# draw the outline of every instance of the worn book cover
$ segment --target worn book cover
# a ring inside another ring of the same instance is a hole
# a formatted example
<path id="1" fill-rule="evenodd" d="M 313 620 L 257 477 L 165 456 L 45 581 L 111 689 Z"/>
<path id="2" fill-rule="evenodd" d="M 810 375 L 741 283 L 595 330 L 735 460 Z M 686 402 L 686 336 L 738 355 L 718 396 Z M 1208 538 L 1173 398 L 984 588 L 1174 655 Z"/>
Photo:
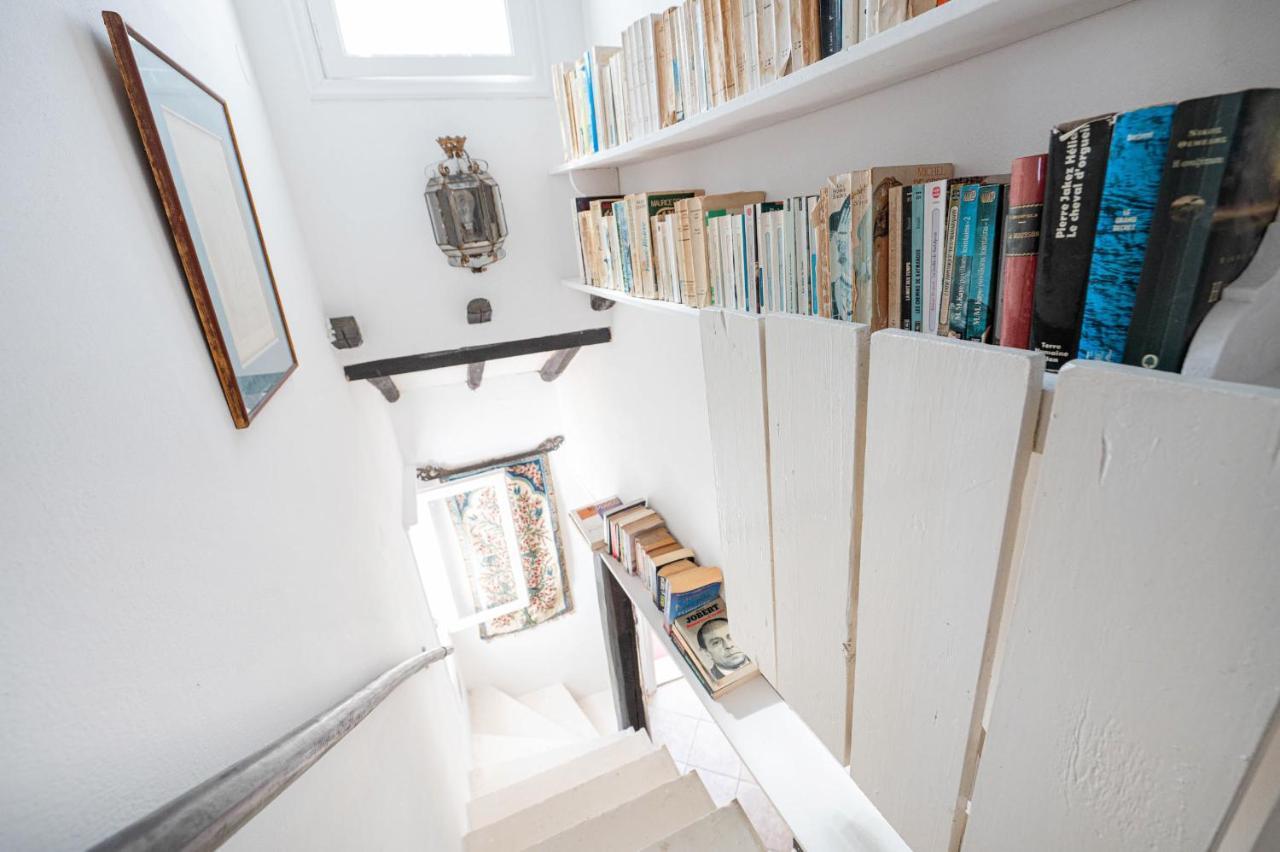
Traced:
<path id="1" fill-rule="evenodd" d="M 1001 346 L 1029 349 L 1033 290 L 1040 238 L 1047 156 L 1041 154 L 1016 158 L 1012 166 L 1008 212 L 1006 216 L 1003 252 Z"/>
<path id="2" fill-rule="evenodd" d="M 981 186 L 978 193 L 978 206 L 973 267 L 966 298 L 966 318 L 965 339 L 981 342 L 990 342 L 994 314 L 993 309 L 1003 213 L 1003 186 L 999 184 Z"/>
<path id="3" fill-rule="evenodd" d="M 662 583 L 666 576 L 696 565 L 694 552 L 686 547 L 677 547 L 652 556 L 649 561 L 651 573 L 649 580 L 649 589 L 652 595 L 655 607 L 662 608 Z"/>
<path id="4" fill-rule="evenodd" d="M 702 307 L 710 304 L 710 288 L 708 270 L 708 244 L 706 232 L 706 216 L 713 211 L 720 211 L 719 215 L 740 212 L 744 206 L 764 201 L 765 193 L 756 191 L 747 191 L 692 197 L 683 202 L 689 211 L 690 245 L 693 278 L 692 299 L 687 303 Z"/>
<path id="5" fill-rule="evenodd" d="M 891 188 L 889 198 L 889 281 L 888 310 L 892 327 L 903 328 L 903 293 L 902 289 L 903 275 L 903 231 L 904 187 L 899 185 Z"/>
<path id="6" fill-rule="evenodd" d="M 1109 114 L 1059 125 L 1051 131 L 1046 182 L 1046 197 L 1036 283 L 1033 296 L 1032 347 L 1046 355 L 1046 369 L 1054 373 L 1075 357 L 1097 221 L 1098 209 L 1115 114 Z"/>
<path id="7" fill-rule="evenodd" d="M 966 179 L 961 178 L 948 181 L 947 188 L 946 227 L 943 249 L 943 263 L 941 287 L 939 298 L 937 328 L 937 334 L 945 336 L 949 335 L 949 326 L 950 308 L 955 272 L 955 253 L 958 236 L 960 197 Z"/>
<path id="8" fill-rule="evenodd" d="M 843 48 L 842 33 L 843 9 L 843 2 L 853 2 L 857 0 L 818 0 L 819 10 L 820 59 L 840 52 Z"/>
<path id="9" fill-rule="evenodd" d="M 755 0 L 756 11 L 755 16 L 757 34 L 756 45 L 756 60 L 759 71 L 759 84 L 763 85 L 773 81 L 777 77 L 774 65 L 775 55 L 775 0 Z"/>
<path id="10" fill-rule="evenodd" d="M 909 185 L 949 177 L 954 173 L 951 163 L 881 167 L 851 173 L 847 176 L 848 196 L 847 220 L 842 204 L 839 208 L 833 203 L 829 216 L 831 227 L 840 229 L 832 242 L 831 275 L 836 318 L 869 324 L 873 331 L 888 326 L 888 191 L 895 184 Z M 848 257 L 836 257 L 835 250 L 848 245 Z M 837 176 L 843 182 L 847 177 Z"/>
<path id="11" fill-rule="evenodd" d="M 721 569 L 713 566 L 698 566 L 691 569 L 679 572 L 668 577 L 663 610 L 665 622 L 669 625 L 673 620 L 713 601 L 720 596 L 723 579 Z"/>
<path id="12" fill-rule="evenodd" d="M 1256 89 L 1184 102 L 1175 111 L 1169 148 L 1126 348 L 1125 363 L 1169 371 L 1179 371 L 1195 331 L 1226 286 L 1236 280 L 1253 258 L 1269 225 L 1274 221 L 1280 201 L 1280 89 Z"/>
<path id="13" fill-rule="evenodd" d="M 1101 197 L 1086 293 L 1077 358 L 1122 362 L 1137 288 L 1145 258 L 1147 242 L 1167 151 L 1175 104 L 1163 104 L 1125 113 L 1116 118 Z"/>
<path id="14" fill-rule="evenodd" d="M 834 308 L 831 289 L 829 223 L 828 209 L 830 204 L 828 188 L 824 186 L 818 195 L 810 215 L 811 241 L 813 248 L 813 269 L 817 299 L 817 315 L 826 318 L 832 317 Z"/>
<path id="15" fill-rule="evenodd" d="M 668 191 L 640 193 L 628 197 L 632 202 L 628 212 L 634 217 L 632 223 L 634 244 L 639 246 L 638 253 L 641 285 L 638 295 L 656 299 L 658 294 L 654 262 L 654 238 L 651 221 L 658 215 L 671 213 L 677 200 L 702 194 L 702 190 L 670 190 Z"/>
<path id="16" fill-rule="evenodd" d="M 642 499 L 623 500 L 622 504 L 602 512 L 602 519 L 604 523 L 605 531 L 606 548 L 610 555 L 617 559 L 618 551 L 616 544 L 617 540 L 617 523 L 624 521 L 626 516 L 646 507 L 646 500 Z"/>
<path id="17" fill-rule="evenodd" d="M 854 287 L 853 256 L 854 222 L 853 199 L 853 173 L 844 173 L 828 177 L 823 190 L 827 204 L 827 227 L 828 245 L 827 260 L 830 291 L 832 295 L 832 317 L 838 320 L 853 321 L 856 298 Z M 869 232 L 866 236 L 869 245 Z"/>
<path id="18" fill-rule="evenodd" d="M 733 640 L 727 609 L 721 597 L 672 621 L 673 634 L 679 637 L 677 644 L 692 655 L 713 695 L 717 697 L 755 676 L 758 672 L 757 666 Z"/>

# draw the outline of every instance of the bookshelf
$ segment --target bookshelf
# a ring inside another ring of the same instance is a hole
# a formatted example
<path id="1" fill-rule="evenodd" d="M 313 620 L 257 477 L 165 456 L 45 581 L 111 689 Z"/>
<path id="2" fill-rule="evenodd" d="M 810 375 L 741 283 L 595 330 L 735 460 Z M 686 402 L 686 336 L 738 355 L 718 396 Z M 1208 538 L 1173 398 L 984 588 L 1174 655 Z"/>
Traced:
<path id="1" fill-rule="evenodd" d="M 646 299 L 615 290 L 590 286 L 577 279 L 565 279 L 561 282 L 565 287 L 620 303 L 668 313 L 678 313 L 696 317 L 699 309 L 691 306 L 669 302 L 657 299 Z"/>
<path id="2" fill-rule="evenodd" d="M 711 697 L 697 680 L 666 631 L 662 617 L 644 584 L 607 553 L 596 553 L 628 597 L 637 616 L 649 624 L 710 715 L 793 832 L 799 844 L 808 849 L 855 848 L 872 852 L 909 849 L 836 759 L 762 675 L 754 678 L 717 700 Z"/>
<path id="3" fill-rule="evenodd" d="M 555 166 L 552 175 L 633 164 L 702 146 L 810 113 L 949 66 L 1124 4 L 1130 0 L 954 0 L 818 62 L 721 105 L 639 139 Z"/>

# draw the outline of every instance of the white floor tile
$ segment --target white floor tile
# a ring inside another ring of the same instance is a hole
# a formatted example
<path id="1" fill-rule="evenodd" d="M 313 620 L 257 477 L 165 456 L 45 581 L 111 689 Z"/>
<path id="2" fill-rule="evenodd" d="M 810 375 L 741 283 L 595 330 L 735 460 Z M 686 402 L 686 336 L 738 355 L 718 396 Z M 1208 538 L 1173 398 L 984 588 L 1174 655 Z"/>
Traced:
<path id="1" fill-rule="evenodd" d="M 700 721 L 697 725 L 691 750 L 687 761 L 691 767 L 710 771 L 737 778 L 741 767 L 741 763 L 736 753 L 723 733 L 715 723 L 710 721 Z"/>

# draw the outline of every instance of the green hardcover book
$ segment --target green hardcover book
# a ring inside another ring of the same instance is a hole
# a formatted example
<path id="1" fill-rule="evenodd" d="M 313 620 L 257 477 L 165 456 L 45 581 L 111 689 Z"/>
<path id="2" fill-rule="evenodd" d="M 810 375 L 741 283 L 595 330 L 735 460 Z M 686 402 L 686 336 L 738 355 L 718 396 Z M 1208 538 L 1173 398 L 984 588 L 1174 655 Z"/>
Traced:
<path id="1" fill-rule="evenodd" d="M 974 258 L 966 299 L 966 322 L 965 339 L 989 343 L 992 322 L 998 249 L 1000 243 L 1004 186 L 997 184 L 981 186 L 979 190 Z"/>
<path id="2" fill-rule="evenodd" d="M 1177 107 L 1125 351 L 1125 363 L 1174 372 L 1179 371 L 1195 330 L 1226 287 L 1245 269 L 1255 253 L 1269 224 L 1275 219 L 1280 193 L 1280 89 L 1258 89 L 1187 101 Z"/>
<path id="3" fill-rule="evenodd" d="M 958 217 L 954 264 L 955 268 L 950 299 L 948 337 L 964 338 L 967 328 L 966 313 L 965 309 L 976 244 L 976 231 L 978 208 L 978 198 L 981 184 L 964 184 L 961 193 Z"/>

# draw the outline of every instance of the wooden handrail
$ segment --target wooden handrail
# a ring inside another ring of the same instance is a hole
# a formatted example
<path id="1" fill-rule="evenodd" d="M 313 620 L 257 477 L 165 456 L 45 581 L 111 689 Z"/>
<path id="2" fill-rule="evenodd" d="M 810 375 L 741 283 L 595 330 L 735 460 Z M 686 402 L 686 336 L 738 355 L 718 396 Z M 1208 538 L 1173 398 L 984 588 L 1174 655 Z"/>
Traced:
<path id="1" fill-rule="evenodd" d="M 158 850 L 215 850 L 300 776 L 380 704 L 404 680 L 451 654 L 454 648 L 445 646 L 418 654 L 393 667 L 345 699 L 264 748 L 234 764 L 91 848 L 90 852 Z"/>

